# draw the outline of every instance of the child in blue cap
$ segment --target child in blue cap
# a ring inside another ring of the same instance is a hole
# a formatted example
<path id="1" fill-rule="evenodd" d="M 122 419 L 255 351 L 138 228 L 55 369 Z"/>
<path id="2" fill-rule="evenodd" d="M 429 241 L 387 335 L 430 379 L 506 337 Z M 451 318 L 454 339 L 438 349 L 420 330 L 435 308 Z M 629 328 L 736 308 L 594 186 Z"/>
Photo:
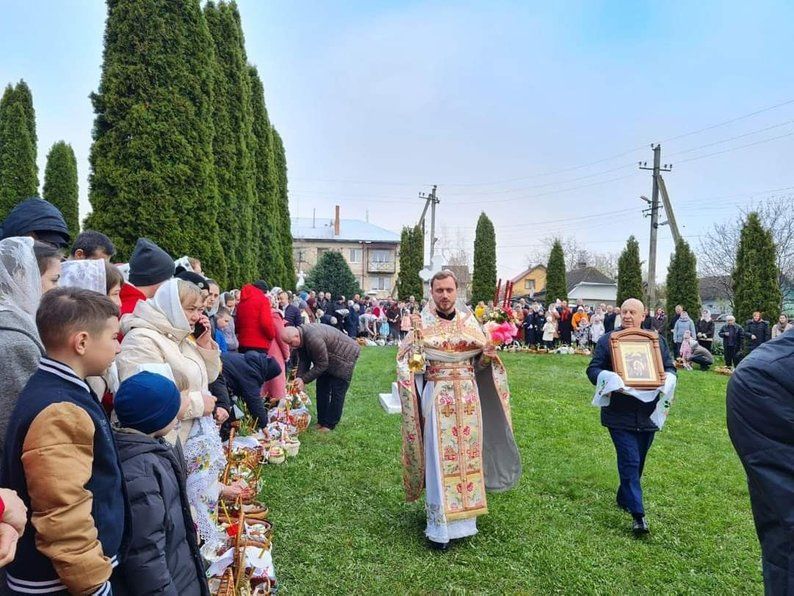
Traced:
<path id="1" fill-rule="evenodd" d="M 180 392 L 173 381 L 159 374 L 143 370 L 122 382 L 115 396 L 114 407 L 120 427 L 115 434 L 132 514 L 131 538 L 127 555 L 122 563 L 123 576 L 130 594 L 194 594 L 209 595 L 195 527 L 190 511 L 185 484 L 185 474 L 181 459 L 164 437 L 177 426 L 181 404 Z"/>

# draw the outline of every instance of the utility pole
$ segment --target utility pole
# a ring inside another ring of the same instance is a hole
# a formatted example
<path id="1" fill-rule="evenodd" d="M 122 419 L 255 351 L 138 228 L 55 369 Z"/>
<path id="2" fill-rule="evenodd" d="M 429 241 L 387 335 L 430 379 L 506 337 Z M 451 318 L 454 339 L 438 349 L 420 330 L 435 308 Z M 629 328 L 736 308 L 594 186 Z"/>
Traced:
<path id="1" fill-rule="evenodd" d="M 648 306 L 649 310 L 654 309 L 656 302 L 656 261 L 658 220 L 659 214 L 659 190 L 660 172 L 665 171 L 670 171 L 671 167 L 667 164 L 661 165 L 661 145 L 651 145 L 654 153 L 653 166 L 648 168 L 647 162 L 639 162 L 639 168 L 643 170 L 652 170 L 652 197 L 649 202 L 647 198 L 642 197 L 646 202 L 650 203 L 650 209 L 643 211 L 646 216 L 649 214 L 651 218 L 650 231 L 650 240 L 648 270 Z"/>
<path id="2" fill-rule="evenodd" d="M 435 232 L 435 219 L 436 205 L 440 202 L 436 195 L 437 185 L 434 185 L 430 194 L 420 192 L 418 197 L 425 199 L 426 203 L 420 219 L 420 223 L 424 232 L 425 217 L 429 206 L 431 212 L 430 219 L 430 234 L 429 253 L 426 265 L 428 268 L 432 268 L 432 260 L 435 255 L 435 245 L 436 241 Z"/>

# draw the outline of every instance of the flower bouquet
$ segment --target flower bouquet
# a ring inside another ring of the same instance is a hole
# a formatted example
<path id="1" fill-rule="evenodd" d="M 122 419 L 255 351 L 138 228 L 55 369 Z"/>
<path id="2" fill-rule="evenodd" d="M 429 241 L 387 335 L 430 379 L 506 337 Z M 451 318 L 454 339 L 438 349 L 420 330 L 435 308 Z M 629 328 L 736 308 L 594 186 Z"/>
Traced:
<path id="1" fill-rule="evenodd" d="M 490 342 L 497 347 L 511 343 L 518 333 L 518 328 L 515 322 L 512 310 L 508 307 L 496 307 L 485 314 L 483 327 Z"/>

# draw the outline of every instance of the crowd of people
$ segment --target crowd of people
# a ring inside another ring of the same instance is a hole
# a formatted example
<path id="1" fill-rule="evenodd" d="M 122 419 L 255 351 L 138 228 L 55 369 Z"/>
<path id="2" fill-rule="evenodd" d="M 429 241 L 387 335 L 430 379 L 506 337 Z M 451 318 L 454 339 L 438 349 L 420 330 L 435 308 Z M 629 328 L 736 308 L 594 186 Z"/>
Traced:
<path id="1" fill-rule="evenodd" d="M 671 345 L 673 359 L 679 359 L 683 367 L 689 369 L 695 364 L 702 370 L 707 370 L 713 365 L 715 335 L 721 340 L 727 368 L 734 368 L 742 358 L 767 341 L 776 337 L 792 327 L 786 314 L 781 314 L 777 323 L 771 326 L 758 311 L 742 326 L 736 324 L 735 317 L 728 315 L 720 329 L 716 331 L 714 316 L 708 309 L 703 309 L 696 322 L 681 305 L 677 305 L 671 318 L 661 306 L 652 312 L 645 306 L 639 327 L 645 330 L 654 331 L 664 336 Z M 513 301 L 511 308 L 519 327 L 516 342 L 537 349 L 553 350 L 562 346 L 576 348 L 585 353 L 591 353 L 601 337 L 622 326 L 620 308 L 609 304 L 587 305 L 580 298 L 574 306 L 566 300 L 558 300 L 550 306 L 521 298 Z M 480 321 L 493 308 L 493 304 L 480 301 L 473 310 Z"/>
<path id="2" fill-rule="evenodd" d="M 2 224 L 0 239 L 0 380 L 0 456 L 0 561 L 10 594 L 209 594 L 200 547 L 223 538 L 215 513 L 219 501 L 252 497 L 253 488 L 243 480 L 218 481 L 227 463 L 222 442 L 242 403 L 262 428 L 268 423 L 267 406 L 286 397 L 289 373 L 297 390 L 316 380 L 319 432 L 330 432 L 340 422 L 345 396 L 359 353 L 359 344 L 335 325 L 321 325 L 323 304 L 314 295 L 294 296 L 261 280 L 225 292 L 203 273 L 201 261 L 187 256 L 175 259 L 151 240 L 139 238 L 127 264 L 111 265 L 116 248 L 102 232 L 84 230 L 73 242 L 60 211 L 39 197 L 18 204 Z M 383 305 L 360 302 L 365 312 Z"/>

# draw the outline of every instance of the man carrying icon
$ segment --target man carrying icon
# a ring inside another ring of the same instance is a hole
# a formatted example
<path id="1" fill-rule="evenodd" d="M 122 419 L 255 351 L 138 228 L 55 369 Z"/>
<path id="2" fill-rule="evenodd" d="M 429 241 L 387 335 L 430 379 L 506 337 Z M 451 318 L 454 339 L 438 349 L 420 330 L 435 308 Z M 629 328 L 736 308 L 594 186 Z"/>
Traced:
<path id="1" fill-rule="evenodd" d="M 664 420 L 660 407 L 660 398 L 665 395 L 671 396 L 674 390 L 676 369 L 664 338 L 659 338 L 663 367 L 669 378 L 664 386 L 652 391 L 639 391 L 625 387 L 623 382 L 614 371 L 610 346 L 610 337 L 621 329 L 640 328 L 644 311 L 643 303 L 636 299 L 627 299 L 620 308 L 621 327 L 607 333 L 598 340 L 592 359 L 587 369 L 587 376 L 597 389 L 593 404 L 601 407 L 601 423 L 608 429 L 616 451 L 620 483 L 616 499 L 618 506 L 631 514 L 633 519 L 633 531 L 637 536 L 648 533 L 649 529 L 645 516 L 642 490 L 640 482 L 647 454 L 655 435 Z"/>

